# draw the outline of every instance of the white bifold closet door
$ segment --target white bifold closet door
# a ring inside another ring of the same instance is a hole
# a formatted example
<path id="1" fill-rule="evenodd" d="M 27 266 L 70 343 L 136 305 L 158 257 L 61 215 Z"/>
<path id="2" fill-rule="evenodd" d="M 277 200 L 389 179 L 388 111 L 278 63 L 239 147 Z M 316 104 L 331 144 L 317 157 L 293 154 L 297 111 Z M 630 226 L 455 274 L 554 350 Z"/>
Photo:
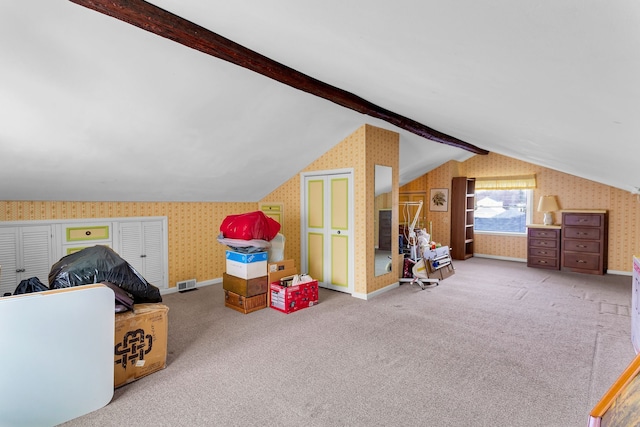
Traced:
<path id="1" fill-rule="evenodd" d="M 302 194 L 303 203 L 302 224 L 302 258 L 301 262 L 303 271 L 319 282 L 319 286 L 348 293 L 353 293 L 353 195 L 352 172 L 327 172 L 319 175 L 304 174 Z"/>

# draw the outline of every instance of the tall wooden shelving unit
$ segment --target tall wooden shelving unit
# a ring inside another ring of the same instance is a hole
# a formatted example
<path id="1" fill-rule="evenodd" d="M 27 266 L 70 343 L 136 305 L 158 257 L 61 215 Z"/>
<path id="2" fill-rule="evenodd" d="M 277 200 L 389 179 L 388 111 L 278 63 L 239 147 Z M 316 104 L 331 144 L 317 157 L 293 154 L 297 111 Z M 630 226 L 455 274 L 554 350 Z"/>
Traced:
<path id="1" fill-rule="evenodd" d="M 475 195 L 475 178 L 459 177 L 452 178 L 452 188 L 450 200 L 451 206 L 451 255 L 453 259 L 460 260 L 468 259 L 473 256 L 474 248 L 474 217 Z"/>

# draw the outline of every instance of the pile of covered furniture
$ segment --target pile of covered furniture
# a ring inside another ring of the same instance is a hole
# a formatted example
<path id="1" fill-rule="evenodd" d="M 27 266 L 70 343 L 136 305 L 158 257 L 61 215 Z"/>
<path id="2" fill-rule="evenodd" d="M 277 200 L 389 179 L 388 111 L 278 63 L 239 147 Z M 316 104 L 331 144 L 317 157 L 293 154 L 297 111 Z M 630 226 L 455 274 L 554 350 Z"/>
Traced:
<path id="1" fill-rule="evenodd" d="M 150 283 L 134 268 L 108 246 L 96 245 L 70 254 L 62 258 L 52 266 L 48 279 L 49 287 L 41 283 L 37 277 L 24 280 L 17 287 L 14 295 L 99 284 L 107 287 L 114 292 L 115 330 L 113 353 L 114 365 L 114 387 L 119 387 L 166 367 L 168 332 L 168 307 L 162 304 L 162 299 L 159 289 Z"/>

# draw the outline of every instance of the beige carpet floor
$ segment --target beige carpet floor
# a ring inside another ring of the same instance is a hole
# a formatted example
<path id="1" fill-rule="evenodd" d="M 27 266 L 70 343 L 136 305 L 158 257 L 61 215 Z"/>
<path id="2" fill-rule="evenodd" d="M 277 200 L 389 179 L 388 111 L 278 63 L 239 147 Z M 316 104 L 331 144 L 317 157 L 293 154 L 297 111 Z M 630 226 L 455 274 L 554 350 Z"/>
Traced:
<path id="1" fill-rule="evenodd" d="M 594 276 L 528 268 L 523 263 L 474 258 L 454 263 L 456 273 L 436 287 L 424 290 L 408 283 L 367 301 L 321 288 L 319 305 L 286 315 L 269 308 L 245 315 L 225 307 L 221 285 L 211 285 L 191 292 L 166 295 L 163 302 L 170 307 L 167 368 L 116 390 L 112 402 L 103 408 L 64 424 L 68 426 L 505 426 L 586 427 L 588 413 L 635 355 L 630 339 L 631 276 Z"/>

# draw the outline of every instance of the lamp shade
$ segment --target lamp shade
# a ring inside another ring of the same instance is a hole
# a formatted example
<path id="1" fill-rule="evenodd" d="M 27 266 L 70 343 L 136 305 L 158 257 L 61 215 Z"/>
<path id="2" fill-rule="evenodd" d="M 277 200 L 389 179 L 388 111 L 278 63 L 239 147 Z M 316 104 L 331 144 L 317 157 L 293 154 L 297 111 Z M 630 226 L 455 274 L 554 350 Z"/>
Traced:
<path id="1" fill-rule="evenodd" d="M 540 198 L 538 208 L 538 212 L 550 212 L 555 211 L 559 209 L 556 198 L 556 196 L 550 195 L 545 195 Z"/>

